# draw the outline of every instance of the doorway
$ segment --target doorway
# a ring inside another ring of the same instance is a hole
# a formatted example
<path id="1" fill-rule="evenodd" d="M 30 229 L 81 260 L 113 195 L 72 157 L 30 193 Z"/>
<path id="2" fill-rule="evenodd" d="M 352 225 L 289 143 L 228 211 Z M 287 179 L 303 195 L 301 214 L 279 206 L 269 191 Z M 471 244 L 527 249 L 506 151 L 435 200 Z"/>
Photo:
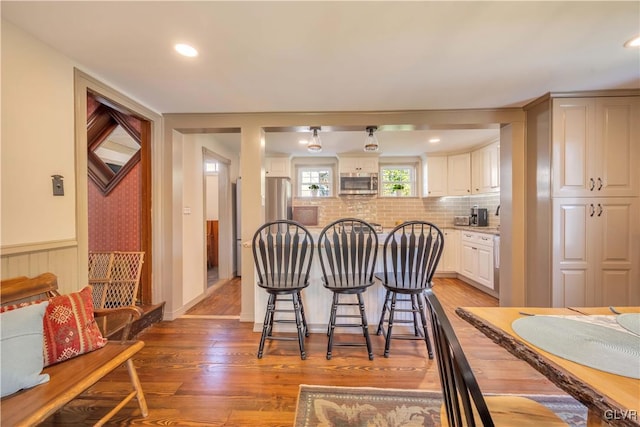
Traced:
<path id="1" fill-rule="evenodd" d="M 96 93 L 88 91 L 86 95 L 87 99 L 87 151 L 88 237 L 88 252 L 143 252 L 144 260 L 137 294 L 134 299 L 139 303 L 150 304 L 152 299 L 150 277 L 151 265 L 150 238 L 151 234 L 150 189 L 150 122 Z"/>

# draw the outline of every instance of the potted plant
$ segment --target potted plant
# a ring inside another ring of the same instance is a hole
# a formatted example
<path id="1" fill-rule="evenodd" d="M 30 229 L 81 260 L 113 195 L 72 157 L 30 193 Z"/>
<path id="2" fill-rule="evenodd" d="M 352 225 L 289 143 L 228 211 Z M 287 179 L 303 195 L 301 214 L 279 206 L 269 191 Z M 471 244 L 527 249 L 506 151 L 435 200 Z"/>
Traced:
<path id="1" fill-rule="evenodd" d="M 401 196 L 403 191 L 405 187 L 404 184 L 400 183 L 397 183 L 392 186 L 392 190 L 395 191 L 396 196 Z"/>
<path id="2" fill-rule="evenodd" d="M 315 184 L 312 184 L 308 186 L 311 191 L 311 195 L 314 197 L 316 197 L 318 194 L 318 190 L 320 189 L 319 185 Z"/>

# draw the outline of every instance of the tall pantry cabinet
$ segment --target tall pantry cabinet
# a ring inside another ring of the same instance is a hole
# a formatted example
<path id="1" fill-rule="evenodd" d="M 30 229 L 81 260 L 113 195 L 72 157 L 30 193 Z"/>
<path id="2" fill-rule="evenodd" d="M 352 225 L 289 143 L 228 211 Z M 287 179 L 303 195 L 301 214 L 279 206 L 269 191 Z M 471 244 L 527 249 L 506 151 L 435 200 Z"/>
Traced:
<path id="1" fill-rule="evenodd" d="M 550 94 L 524 107 L 527 113 L 527 271 L 526 304 L 561 307 L 576 306 L 640 305 L 640 90 L 581 93 L 579 97 L 568 94 Z"/>

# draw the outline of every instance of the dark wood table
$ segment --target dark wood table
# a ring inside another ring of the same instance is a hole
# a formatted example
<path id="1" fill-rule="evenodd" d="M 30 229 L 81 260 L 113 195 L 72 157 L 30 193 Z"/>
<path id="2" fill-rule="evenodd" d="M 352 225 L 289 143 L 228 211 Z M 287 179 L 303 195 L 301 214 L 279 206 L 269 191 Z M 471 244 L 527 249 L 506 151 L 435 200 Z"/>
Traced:
<path id="1" fill-rule="evenodd" d="M 461 307 L 456 309 L 456 313 L 481 331 L 491 339 L 517 357 L 527 362 L 558 386 L 583 404 L 588 408 L 587 426 L 613 425 L 618 426 L 640 426 L 640 380 L 608 373 L 573 362 L 547 352 L 521 339 L 512 329 L 512 321 L 524 316 L 521 312 L 542 315 L 579 315 L 612 314 L 608 307 L 582 308 L 549 308 Z M 621 307 L 615 309 L 624 313 L 640 313 L 640 307 Z"/>

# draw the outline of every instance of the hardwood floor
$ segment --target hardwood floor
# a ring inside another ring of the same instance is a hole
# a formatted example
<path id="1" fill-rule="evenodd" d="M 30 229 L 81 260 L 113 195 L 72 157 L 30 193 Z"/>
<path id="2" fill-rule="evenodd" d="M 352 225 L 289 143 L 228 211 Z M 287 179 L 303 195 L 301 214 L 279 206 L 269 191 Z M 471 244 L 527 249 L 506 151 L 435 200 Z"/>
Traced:
<path id="1" fill-rule="evenodd" d="M 236 320 L 200 318 L 196 317 L 158 323 L 140 334 L 139 339 L 145 341 L 145 347 L 134 359 L 149 407 L 149 417 L 141 418 L 135 402 L 131 402 L 113 418 L 111 425 L 243 426 L 289 426 L 293 423 L 299 384 L 311 384 L 440 390 L 436 361 L 427 359 L 424 343 L 411 341 L 393 341 L 390 358 L 385 359 L 382 355 L 384 344 L 382 337 L 372 335 L 375 359 L 370 362 L 363 347 L 336 347 L 331 361 L 325 359 L 327 337 L 323 334 L 313 334 L 306 340 L 307 360 L 300 360 L 296 341 L 274 341 L 266 344 L 263 360 L 255 358 L 261 333 L 252 331 L 253 325 Z M 454 314 L 453 309 L 458 306 L 496 306 L 495 299 L 455 279 L 437 279 L 434 289 L 448 313 L 484 392 L 555 394 L 564 394 L 527 364 L 516 359 Z M 120 368 L 48 420 L 44 425 L 92 425 L 106 409 L 113 395 L 124 393 L 128 384 L 126 369 Z"/>

